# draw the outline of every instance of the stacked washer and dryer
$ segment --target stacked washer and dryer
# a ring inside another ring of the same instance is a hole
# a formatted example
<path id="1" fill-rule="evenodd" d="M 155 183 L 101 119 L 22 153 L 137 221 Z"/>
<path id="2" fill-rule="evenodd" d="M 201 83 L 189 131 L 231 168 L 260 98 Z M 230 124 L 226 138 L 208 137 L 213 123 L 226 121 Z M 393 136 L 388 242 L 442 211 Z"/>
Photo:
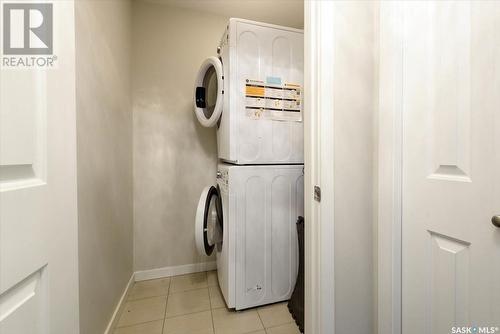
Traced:
<path id="1" fill-rule="evenodd" d="M 299 215 L 303 215 L 303 123 L 302 96 L 303 74 L 303 31 L 295 29 L 240 19 L 230 19 L 217 50 L 217 56 L 206 59 L 200 68 L 195 85 L 195 114 L 203 126 L 216 128 L 219 160 L 216 185 L 206 187 L 202 192 L 196 215 L 196 244 L 200 253 L 206 255 L 216 253 L 219 285 L 228 307 L 239 310 L 289 299 L 294 288 L 298 269 L 298 243 L 295 223 Z"/>

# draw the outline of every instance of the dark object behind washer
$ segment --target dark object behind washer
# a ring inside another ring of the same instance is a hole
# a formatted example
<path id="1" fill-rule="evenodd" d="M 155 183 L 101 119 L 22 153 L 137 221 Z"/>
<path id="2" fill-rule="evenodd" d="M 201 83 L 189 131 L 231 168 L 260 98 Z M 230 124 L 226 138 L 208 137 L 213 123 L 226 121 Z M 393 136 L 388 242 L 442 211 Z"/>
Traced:
<path id="1" fill-rule="evenodd" d="M 288 308 L 300 330 L 303 334 L 304 330 L 304 264 L 304 218 L 301 216 L 299 216 L 296 224 L 297 226 L 297 231 L 299 247 L 299 264 L 298 275 L 295 287 L 293 292 L 291 298 L 288 303 Z"/>

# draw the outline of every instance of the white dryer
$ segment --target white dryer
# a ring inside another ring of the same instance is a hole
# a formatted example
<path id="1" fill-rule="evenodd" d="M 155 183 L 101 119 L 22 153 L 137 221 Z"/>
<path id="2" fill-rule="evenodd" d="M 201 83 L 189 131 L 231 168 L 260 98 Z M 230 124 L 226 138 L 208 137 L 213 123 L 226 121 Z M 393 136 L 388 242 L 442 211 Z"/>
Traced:
<path id="1" fill-rule="evenodd" d="M 216 252 L 219 284 L 227 306 L 238 310 L 281 301 L 289 299 L 294 287 L 298 268 L 298 244 L 295 224 L 298 216 L 303 214 L 303 165 L 265 166 L 239 166 L 221 163 L 218 167 L 217 185 L 206 187 L 200 199 L 196 215 L 196 242 L 199 253 L 209 255 Z"/>
<path id="2" fill-rule="evenodd" d="M 303 31 L 296 29 L 240 19 L 231 18 L 217 50 L 218 55 L 204 61 L 199 71 L 195 84 L 194 102 L 196 115 L 201 124 L 208 127 L 217 126 L 218 157 L 225 161 L 236 164 L 303 164 L 303 117 L 302 102 L 303 70 Z"/>

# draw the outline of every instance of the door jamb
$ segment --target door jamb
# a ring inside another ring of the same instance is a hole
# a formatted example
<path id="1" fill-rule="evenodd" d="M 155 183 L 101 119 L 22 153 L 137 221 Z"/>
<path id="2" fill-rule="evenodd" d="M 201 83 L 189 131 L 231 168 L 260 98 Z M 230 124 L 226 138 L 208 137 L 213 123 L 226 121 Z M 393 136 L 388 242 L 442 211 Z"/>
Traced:
<path id="1" fill-rule="evenodd" d="M 378 333 L 402 334 L 402 228 L 403 196 L 402 192 L 403 182 L 403 83 L 404 23 L 404 4 L 400 1 L 380 3 L 380 21 L 379 32 L 380 36 L 379 73 L 379 107 L 378 124 L 379 128 L 378 171 L 378 255 L 378 271 L 377 275 L 378 287 Z"/>
<path id="2" fill-rule="evenodd" d="M 334 254 L 334 136 L 333 132 L 334 112 L 333 90 L 334 74 L 334 5 L 332 1 L 305 0 L 305 7 L 305 107 L 304 119 L 305 183 L 305 327 L 306 334 L 335 333 Z M 314 186 L 321 186 L 321 204 L 314 199 Z"/>

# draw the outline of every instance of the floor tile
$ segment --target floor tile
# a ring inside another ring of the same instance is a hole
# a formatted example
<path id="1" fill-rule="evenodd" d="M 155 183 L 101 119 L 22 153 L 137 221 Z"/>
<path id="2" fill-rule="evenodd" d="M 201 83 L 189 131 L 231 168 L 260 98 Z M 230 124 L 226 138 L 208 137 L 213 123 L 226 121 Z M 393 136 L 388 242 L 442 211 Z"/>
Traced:
<path id="1" fill-rule="evenodd" d="M 168 297 L 166 315 L 168 317 L 170 317 L 209 310 L 210 310 L 210 302 L 208 288 L 201 289 L 188 291 L 171 294 Z"/>
<path id="2" fill-rule="evenodd" d="M 210 311 L 204 311 L 206 312 L 195 313 L 166 319 L 163 331 L 163 334 L 213 334 L 212 316 Z"/>
<path id="3" fill-rule="evenodd" d="M 237 312 L 228 310 L 224 308 L 212 310 L 214 325 L 216 334 L 237 334 L 248 333 L 254 331 L 262 330 L 263 328 L 262 324 L 256 311 L 254 310 L 241 311 Z"/>
<path id="4" fill-rule="evenodd" d="M 173 277 L 170 286 L 170 293 L 180 292 L 208 287 L 206 271 L 205 272 L 192 274 Z"/>
<path id="5" fill-rule="evenodd" d="M 117 327 L 127 326 L 157 320 L 163 319 L 165 312 L 166 297 L 154 297 L 132 301 L 128 301 L 125 305 L 119 321 Z"/>
<path id="6" fill-rule="evenodd" d="M 276 327 L 266 328 L 266 333 L 269 334 L 300 334 L 300 332 L 298 328 L 295 323 L 288 323 L 290 324 L 281 325 Z"/>
<path id="7" fill-rule="evenodd" d="M 289 311 L 286 302 L 262 307 L 256 309 L 265 328 L 278 326 L 279 325 L 286 324 L 294 321 Z"/>
<path id="8" fill-rule="evenodd" d="M 128 300 L 134 300 L 151 297 L 168 295 L 168 293 L 170 282 L 170 278 L 163 279 L 151 280 L 136 282 L 132 288 L 130 294 L 129 292 Z"/>
<path id="9" fill-rule="evenodd" d="M 211 306 L 212 309 L 221 308 L 226 308 L 226 304 L 225 303 L 224 298 L 218 286 L 210 286 L 209 289 L 210 298 Z"/>
<path id="10" fill-rule="evenodd" d="M 157 320 L 159 321 L 155 321 L 141 324 L 127 327 L 122 327 L 117 329 L 112 333 L 115 334 L 162 334 L 163 320 Z"/>
<path id="11" fill-rule="evenodd" d="M 217 271 L 209 271 L 211 272 L 207 272 L 207 276 L 208 286 L 218 286 L 218 280 Z"/>

